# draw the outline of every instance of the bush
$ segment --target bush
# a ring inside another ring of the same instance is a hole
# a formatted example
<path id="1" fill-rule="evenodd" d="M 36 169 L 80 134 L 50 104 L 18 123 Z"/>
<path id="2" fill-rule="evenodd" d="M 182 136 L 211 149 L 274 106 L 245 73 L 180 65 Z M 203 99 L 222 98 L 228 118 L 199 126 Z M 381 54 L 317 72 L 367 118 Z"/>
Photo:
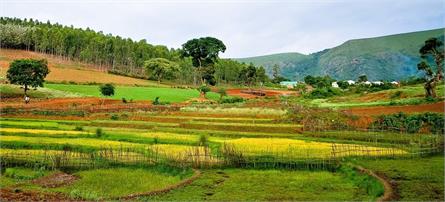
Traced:
<path id="1" fill-rule="evenodd" d="M 119 119 L 119 115 L 115 114 L 112 114 L 110 118 L 112 120 L 118 120 Z"/>
<path id="2" fill-rule="evenodd" d="M 417 133 L 423 128 L 427 129 L 430 132 L 434 134 L 444 134 L 444 123 L 445 119 L 443 115 L 444 114 L 428 112 L 422 114 L 418 114 L 408 115 L 402 112 L 401 113 L 386 115 L 382 115 L 369 126 L 375 129 L 393 131 L 413 133 Z"/>
<path id="3" fill-rule="evenodd" d="M 203 85 L 201 86 L 197 89 L 202 95 L 203 93 L 204 97 L 208 91 L 209 93 L 211 91 L 210 87 L 206 86 L 208 85 Z"/>
<path id="4" fill-rule="evenodd" d="M 327 88 L 317 88 L 312 91 L 308 94 L 305 95 L 306 98 L 315 99 L 326 98 L 331 97 L 336 95 L 340 95 L 342 94 L 341 90 L 335 88 L 329 87 L 325 87 Z"/>
<path id="5" fill-rule="evenodd" d="M 77 131 L 83 131 L 84 130 L 82 126 L 75 126 L 74 130 Z"/>
<path id="6" fill-rule="evenodd" d="M 160 104 L 159 97 L 156 97 L 154 101 L 151 103 L 154 105 L 159 105 Z"/>
<path id="7" fill-rule="evenodd" d="M 100 138 L 101 137 L 105 134 L 104 133 L 102 129 L 103 128 L 97 128 L 95 133 L 96 137 Z"/>
<path id="8" fill-rule="evenodd" d="M 230 103 L 228 104 L 237 103 L 244 102 L 244 99 L 241 97 L 227 97 L 222 99 L 219 101 L 221 104 Z"/>
<path id="9" fill-rule="evenodd" d="M 125 99 L 127 98 L 122 98 L 122 102 L 124 103 L 128 103 L 129 102 Z"/>
<path id="10" fill-rule="evenodd" d="M 105 96 L 113 96 L 115 93 L 115 89 L 114 85 L 110 84 L 103 84 L 105 85 L 101 85 L 100 88 L 99 86 L 101 94 Z"/>

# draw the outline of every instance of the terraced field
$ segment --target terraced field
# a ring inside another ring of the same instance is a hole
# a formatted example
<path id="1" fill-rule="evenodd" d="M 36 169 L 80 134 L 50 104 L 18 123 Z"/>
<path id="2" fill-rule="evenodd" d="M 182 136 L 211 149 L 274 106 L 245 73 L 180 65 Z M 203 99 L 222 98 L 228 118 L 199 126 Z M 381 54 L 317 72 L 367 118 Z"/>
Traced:
<path id="1" fill-rule="evenodd" d="M 259 200 L 374 200 L 384 193 L 383 185 L 375 179 L 346 166 L 338 166 L 346 159 L 410 158 L 418 148 L 415 144 L 435 140 L 436 136 L 424 134 L 399 135 L 389 132 L 329 131 L 304 131 L 302 125 L 282 120 L 286 112 L 282 109 L 238 108 L 183 107 L 179 110 L 167 111 L 128 111 L 107 113 L 103 112 L 64 116 L 57 114 L 7 114 L 0 118 L 0 135 L 2 163 L 12 170 L 1 174 L 2 184 L 2 196 L 26 197 L 14 193 L 10 187 L 19 184 L 24 195 L 40 196 L 60 200 L 103 200 L 120 199 L 143 200 L 216 200 L 228 199 Z M 49 188 L 39 182 L 52 183 L 52 178 L 63 176 L 72 180 Z M 34 168 L 22 171 L 31 174 L 42 167 L 44 171 L 36 177 L 21 178 L 19 173 L 23 166 Z M 64 170 L 64 173 L 47 172 L 48 169 Z M 314 190 L 321 194 L 314 196 Z M 107 189 L 103 188 L 102 184 L 107 184 Z"/>

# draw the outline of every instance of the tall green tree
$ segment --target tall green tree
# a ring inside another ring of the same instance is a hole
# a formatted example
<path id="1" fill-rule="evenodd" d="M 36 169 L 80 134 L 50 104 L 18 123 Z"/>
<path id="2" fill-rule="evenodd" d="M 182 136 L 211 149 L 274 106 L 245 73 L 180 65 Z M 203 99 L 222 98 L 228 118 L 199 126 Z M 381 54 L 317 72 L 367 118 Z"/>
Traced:
<path id="1" fill-rule="evenodd" d="M 169 60 L 162 58 L 155 58 L 149 60 L 145 62 L 144 66 L 145 66 L 147 74 L 151 75 L 156 78 L 159 84 L 160 84 L 162 79 L 166 77 L 170 77 L 171 78 L 175 76 L 175 73 L 179 71 L 179 65 Z"/>
<path id="2" fill-rule="evenodd" d="M 443 79 L 444 63 L 444 38 L 443 36 L 439 38 L 431 38 L 425 41 L 425 43 L 419 51 L 422 61 L 417 65 L 418 69 L 424 71 L 427 80 L 424 86 L 425 90 L 425 97 L 436 97 L 436 91 L 435 89 L 439 81 Z"/>
<path id="3" fill-rule="evenodd" d="M 252 86 L 255 82 L 256 84 L 257 74 L 257 70 L 255 66 L 251 63 L 248 66 L 241 70 L 240 74 L 239 76 L 241 81 L 245 84 L 249 86 Z"/>
<path id="4" fill-rule="evenodd" d="M 14 61 L 11 63 L 6 76 L 10 83 L 13 84 L 20 85 L 24 86 L 24 93 L 26 97 L 29 89 L 29 87 L 35 88 L 39 87 L 43 87 L 44 79 L 48 75 L 49 71 L 46 60 L 21 59 Z"/>
<path id="5" fill-rule="evenodd" d="M 212 85 L 215 85 L 214 72 L 215 72 L 214 67 L 215 62 L 218 60 L 218 56 L 220 52 L 225 52 L 226 48 L 223 42 L 218 39 L 211 37 L 202 37 L 204 38 L 192 39 L 188 41 L 182 45 L 182 57 L 191 57 L 192 59 L 193 66 L 197 68 L 198 72 L 200 74 L 201 84 L 208 83 Z"/>

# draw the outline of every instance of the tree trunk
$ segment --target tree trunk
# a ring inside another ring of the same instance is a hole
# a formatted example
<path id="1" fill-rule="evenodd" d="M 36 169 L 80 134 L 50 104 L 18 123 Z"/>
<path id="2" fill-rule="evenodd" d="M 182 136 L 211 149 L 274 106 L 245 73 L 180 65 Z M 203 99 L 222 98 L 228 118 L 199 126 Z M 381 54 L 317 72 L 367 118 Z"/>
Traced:
<path id="1" fill-rule="evenodd" d="M 24 87 L 24 92 L 25 96 L 29 96 L 27 95 L 28 87 L 26 84 Z"/>
<path id="2" fill-rule="evenodd" d="M 436 82 L 436 78 L 437 77 L 433 78 L 425 83 L 424 87 L 425 89 L 425 94 L 426 98 L 430 97 L 434 98 L 436 97 L 436 93 L 435 88 L 437 83 Z"/>

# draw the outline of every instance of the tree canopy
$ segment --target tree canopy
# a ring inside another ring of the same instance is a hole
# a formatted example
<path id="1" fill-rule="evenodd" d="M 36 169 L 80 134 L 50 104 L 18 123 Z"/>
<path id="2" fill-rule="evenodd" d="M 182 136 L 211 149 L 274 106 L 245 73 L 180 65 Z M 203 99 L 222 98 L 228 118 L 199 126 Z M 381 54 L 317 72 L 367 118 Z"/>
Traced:
<path id="1" fill-rule="evenodd" d="M 419 51 L 422 61 L 417 65 L 418 69 L 424 71 L 427 80 L 424 86 L 425 90 L 425 97 L 436 97 L 435 87 L 439 81 L 443 79 L 444 63 L 444 36 L 438 38 L 431 38 L 425 41 L 424 45 L 421 47 Z"/>
<path id="2" fill-rule="evenodd" d="M 14 61 L 11 63 L 6 76 L 10 83 L 24 86 L 24 92 L 26 96 L 29 89 L 29 87 L 35 88 L 39 87 L 43 87 L 44 79 L 48 75 L 49 71 L 46 60 L 21 59 Z"/>
<path id="3" fill-rule="evenodd" d="M 182 45 L 181 57 L 191 57 L 193 66 L 197 68 L 200 75 L 203 84 L 205 82 L 213 85 L 216 83 L 214 76 L 215 70 L 214 65 L 217 61 L 220 52 L 225 52 L 226 48 L 223 42 L 218 39 L 211 37 L 202 37 L 204 38 L 192 39 Z"/>
<path id="4" fill-rule="evenodd" d="M 110 84 L 105 84 L 98 87 L 101 89 L 99 89 L 102 95 L 105 96 L 113 96 L 115 93 L 115 89 L 114 85 Z"/>
<path id="5" fill-rule="evenodd" d="M 144 65 L 146 69 L 147 74 L 151 75 L 157 79 L 158 83 L 160 83 L 162 79 L 166 77 L 169 78 L 173 78 L 175 77 L 175 73 L 179 71 L 179 66 L 175 63 L 166 59 L 162 58 L 156 58 L 146 61 Z"/>

